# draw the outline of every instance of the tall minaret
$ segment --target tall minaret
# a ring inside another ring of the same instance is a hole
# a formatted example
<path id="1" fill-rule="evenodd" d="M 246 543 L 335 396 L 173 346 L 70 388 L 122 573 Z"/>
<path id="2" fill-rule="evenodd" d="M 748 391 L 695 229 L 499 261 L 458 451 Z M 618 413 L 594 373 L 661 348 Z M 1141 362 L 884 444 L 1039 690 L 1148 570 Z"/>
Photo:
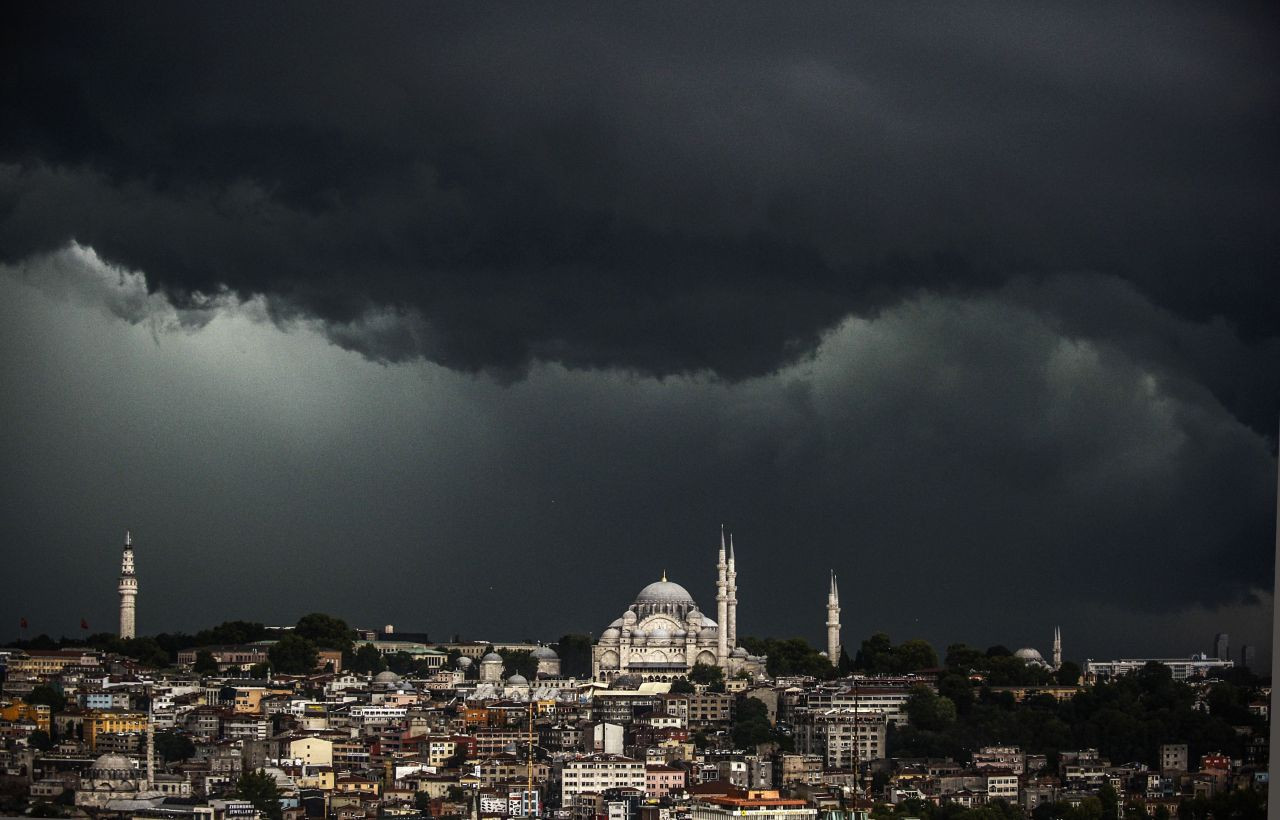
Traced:
<path id="1" fill-rule="evenodd" d="M 724 668 L 727 664 L 729 649 L 727 644 L 728 598 L 728 590 L 725 534 L 722 524 L 721 529 L 721 538 L 717 568 L 718 572 L 717 577 L 717 659 L 720 666 Z"/>
<path id="2" fill-rule="evenodd" d="M 737 596 L 735 558 L 733 540 L 733 534 L 729 533 L 729 551 L 727 568 L 728 616 L 728 625 L 727 644 L 730 652 L 737 647 L 736 613 L 737 605 Z"/>
<path id="3" fill-rule="evenodd" d="M 1053 668 L 1056 670 L 1060 668 L 1062 663 L 1062 653 L 1060 627 L 1055 626 L 1053 648 Z"/>
<path id="4" fill-rule="evenodd" d="M 840 611 L 837 579 L 832 569 L 827 606 L 827 652 L 828 660 L 834 665 L 839 664 L 841 651 L 840 634 Z"/>
<path id="5" fill-rule="evenodd" d="M 137 580 L 135 575 L 134 558 L 131 539 L 131 534 L 127 531 L 123 550 L 121 575 L 119 579 L 118 588 L 120 600 L 119 638 L 127 639 L 136 637 L 135 620 L 136 597 L 138 590 Z"/>

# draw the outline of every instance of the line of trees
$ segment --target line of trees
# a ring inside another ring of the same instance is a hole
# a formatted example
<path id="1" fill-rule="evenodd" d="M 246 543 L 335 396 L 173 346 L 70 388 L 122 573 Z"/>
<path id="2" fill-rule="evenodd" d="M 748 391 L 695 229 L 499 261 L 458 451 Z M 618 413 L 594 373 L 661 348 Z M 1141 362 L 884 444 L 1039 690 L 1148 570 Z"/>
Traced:
<path id="1" fill-rule="evenodd" d="M 1029 697 L 1018 703 L 1010 693 L 993 691 L 991 681 L 975 685 L 968 676 L 970 655 L 962 652 L 948 653 L 948 660 L 955 661 L 940 678 L 937 692 L 920 686 L 907 705 L 910 725 L 889 730 L 888 747 L 889 756 L 949 756 L 962 760 L 982 745 L 1018 745 L 1029 752 L 1047 754 L 1051 766 L 1056 765 L 1056 753 L 1063 749 L 1098 748 L 1102 755 L 1117 763 L 1136 761 L 1158 766 L 1158 748 L 1161 743 L 1187 742 L 1192 759 L 1219 750 L 1234 757 L 1243 757 L 1246 738 L 1234 729 L 1239 725 L 1261 730 L 1264 720 L 1248 711 L 1249 683 L 1218 682 L 1207 692 L 1208 711 L 1196 708 L 1196 692 L 1190 685 L 1173 679 L 1169 668 L 1153 661 L 1135 673 L 1093 685 L 1062 701 L 1048 694 Z M 1006 669 L 1022 660 L 997 654 L 999 668 Z M 1031 668 L 1037 675 L 1045 670 Z"/>

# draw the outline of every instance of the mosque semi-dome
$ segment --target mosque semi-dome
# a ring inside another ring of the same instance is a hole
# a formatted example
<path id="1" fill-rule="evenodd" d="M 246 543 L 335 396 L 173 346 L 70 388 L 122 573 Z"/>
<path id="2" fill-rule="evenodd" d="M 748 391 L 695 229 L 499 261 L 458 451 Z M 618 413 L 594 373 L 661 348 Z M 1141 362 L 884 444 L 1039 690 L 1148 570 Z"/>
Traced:
<path id="1" fill-rule="evenodd" d="M 510 676 L 507 680 L 507 684 L 514 686 L 526 686 L 529 682 L 522 674 L 517 673 Z"/>
<path id="2" fill-rule="evenodd" d="M 540 646 L 531 651 L 531 657 L 538 659 L 553 660 L 559 658 L 556 652 L 547 646 Z"/>
<path id="3" fill-rule="evenodd" d="M 495 652 L 489 652 L 482 657 L 481 662 L 484 663 L 502 663 L 503 661 L 502 657 Z"/>
<path id="4" fill-rule="evenodd" d="M 397 683 L 401 680 L 399 675 L 389 670 L 386 670 L 375 675 L 373 679 L 373 683 L 384 684 L 392 684 Z"/>

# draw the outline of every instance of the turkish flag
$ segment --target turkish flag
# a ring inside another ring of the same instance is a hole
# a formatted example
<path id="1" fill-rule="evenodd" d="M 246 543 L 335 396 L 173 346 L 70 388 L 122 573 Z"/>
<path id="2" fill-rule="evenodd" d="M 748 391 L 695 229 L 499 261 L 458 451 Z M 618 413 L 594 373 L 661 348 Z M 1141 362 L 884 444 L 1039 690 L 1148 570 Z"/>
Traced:
<path id="1" fill-rule="evenodd" d="M 89 626 L 86 619 L 82 618 L 80 622 L 80 628 L 83 630 L 88 630 Z"/>
<path id="2" fill-rule="evenodd" d="M 28 620 L 23 616 L 20 620 L 20 629 L 28 629 Z"/>

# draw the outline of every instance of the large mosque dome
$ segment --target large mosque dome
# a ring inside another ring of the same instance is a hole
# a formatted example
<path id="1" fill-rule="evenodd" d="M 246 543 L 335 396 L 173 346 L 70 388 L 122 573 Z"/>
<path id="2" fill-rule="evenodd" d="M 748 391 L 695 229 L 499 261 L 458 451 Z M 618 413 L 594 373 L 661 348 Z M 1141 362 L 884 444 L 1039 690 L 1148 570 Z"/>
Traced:
<path id="1" fill-rule="evenodd" d="M 129 758 L 119 754 L 107 753 L 97 758 L 91 767 L 92 771 L 96 773 L 123 773 L 134 774 L 133 763 Z M 97 774 L 99 778 L 104 774 Z"/>
<path id="2" fill-rule="evenodd" d="M 1013 653 L 1015 657 L 1020 658 L 1027 666 L 1037 666 L 1045 668 L 1051 668 L 1044 659 L 1039 651 L 1033 648 L 1025 647 L 1019 649 Z"/>
<path id="3" fill-rule="evenodd" d="M 677 583 L 668 581 L 664 578 L 662 580 L 651 583 L 642 589 L 635 600 L 637 606 L 657 604 L 673 604 L 694 606 L 695 603 L 691 595 L 684 587 Z"/>

